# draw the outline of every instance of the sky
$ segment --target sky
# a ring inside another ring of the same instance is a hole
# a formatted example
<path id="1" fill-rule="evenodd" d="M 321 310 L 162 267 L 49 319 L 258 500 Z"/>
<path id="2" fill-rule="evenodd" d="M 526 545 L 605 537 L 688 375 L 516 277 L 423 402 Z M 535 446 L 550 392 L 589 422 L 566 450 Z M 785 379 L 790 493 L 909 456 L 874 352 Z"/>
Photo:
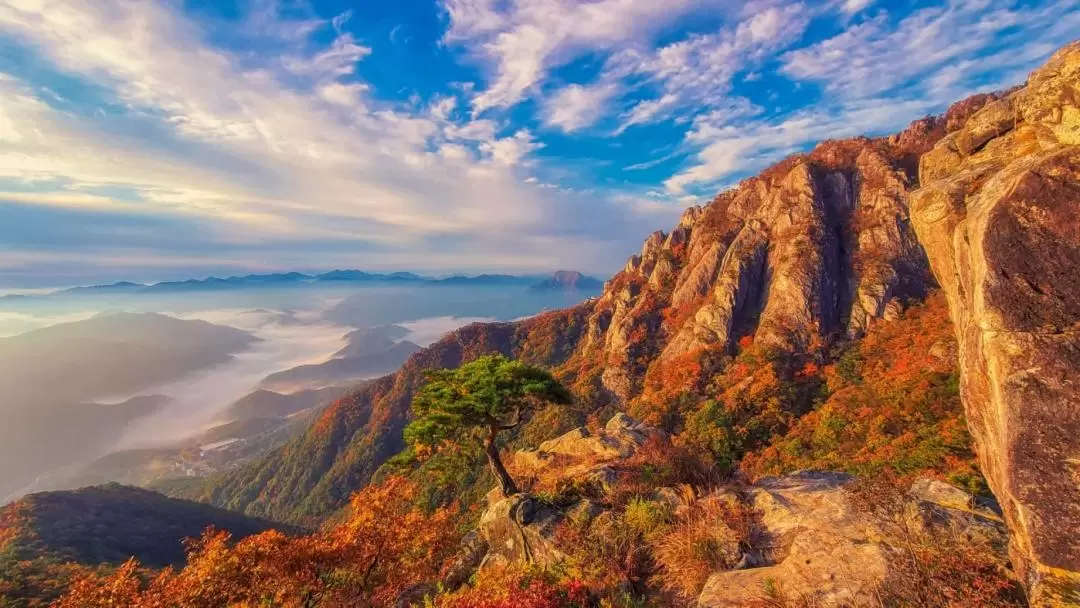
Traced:
<path id="1" fill-rule="evenodd" d="M 430 272 L 539 272 L 570 267 L 606 276 L 619 268 L 650 231 L 670 228 L 686 206 L 700 203 L 769 165 L 822 139 L 892 132 L 971 93 L 1012 86 L 1080 31 L 1080 0 L 950 0 L 946 2 L 857 0 L 0 0 L 0 287 L 35 287 L 126 280 L 146 281 L 281 270 L 318 271 L 341 268 Z"/>

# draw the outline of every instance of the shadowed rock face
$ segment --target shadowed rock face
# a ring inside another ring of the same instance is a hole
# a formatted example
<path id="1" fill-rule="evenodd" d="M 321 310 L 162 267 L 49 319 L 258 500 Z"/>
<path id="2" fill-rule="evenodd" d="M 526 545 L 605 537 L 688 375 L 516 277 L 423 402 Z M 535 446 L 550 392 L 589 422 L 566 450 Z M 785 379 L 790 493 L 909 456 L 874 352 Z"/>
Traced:
<path id="1" fill-rule="evenodd" d="M 1047 65 L 1032 74 L 1026 86 L 988 104 L 962 122 L 921 159 L 920 172 L 923 188 L 912 196 L 912 219 L 935 273 L 946 292 L 958 336 L 963 400 L 978 447 L 983 471 L 1004 509 L 1012 535 L 1012 553 L 1032 591 L 1033 605 L 1080 605 L 1080 279 L 1080 68 L 1080 42 L 1061 50 Z"/>
<path id="2" fill-rule="evenodd" d="M 659 231 L 648 238 L 643 247 L 607 285 L 590 318 L 585 349 L 598 351 L 596 359 L 605 361 L 604 386 L 623 401 L 639 392 L 634 380 L 642 377 L 641 362 L 666 361 L 701 351 L 728 353 L 741 336 L 752 336 L 755 341 L 787 350 L 801 350 L 831 335 L 861 336 L 874 321 L 897 313 L 908 299 L 920 299 L 934 282 L 908 218 L 908 196 L 916 185 L 913 159 L 944 134 L 944 119 L 919 120 L 903 133 L 888 139 L 861 138 L 823 143 L 808 155 L 792 157 L 720 196 L 706 206 L 688 209 L 670 235 Z"/>

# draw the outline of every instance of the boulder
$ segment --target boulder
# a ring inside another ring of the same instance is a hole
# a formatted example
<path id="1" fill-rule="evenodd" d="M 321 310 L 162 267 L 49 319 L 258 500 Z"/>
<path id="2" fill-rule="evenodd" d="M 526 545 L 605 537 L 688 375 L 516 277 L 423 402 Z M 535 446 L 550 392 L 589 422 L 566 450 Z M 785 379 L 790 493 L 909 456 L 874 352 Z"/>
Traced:
<path id="1" fill-rule="evenodd" d="M 764 567 L 752 567 L 757 560 L 747 561 L 746 568 L 714 573 L 707 581 L 699 599 L 699 607 L 737 607 L 760 602 L 769 589 L 816 606 L 876 606 L 876 591 L 890 573 L 890 564 L 899 559 L 896 547 L 902 546 L 881 519 L 856 506 L 848 489 L 851 477 L 841 473 L 805 471 L 762 480 L 741 490 L 738 496 L 758 514 L 760 531 L 769 550 L 763 555 Z M 908 492 L 912 502 L 900 505 L 901 517 L 928 531 L 948 529 L 953 533 L 990 540 L 996 546 L 1004 547 L 1005 528 L 990 504 L 981 504 L 966 492 L 942 482 L 928 479 L 917 481 Z M 732 500 L 734 495 L 728 490 L 721 490 L 720 499 Z"/>
<path id="2" fill-rule="evenodd" d="M 576 428 L 554 439 L 541 443 L 537 450 L 521 452 L 522 456 L 514 456 L 536 468 L 544 467 L 550 455 L 558 455 L 570 457 L 574 459 L 587 459 L 608 461 L 630 457 L 652 437 L 665 438 L 666 434 L 652 426 L 641 423 L 623 413 L 618 413 L 609 421 L 602 432 L 594 436 L 584 427 Z"/>
<path id="3" fill-rule="evenodd" d="M 771 586 L 793 597 L 804 597 L 824 605 L 841 605 L 866 601 L 888 572 L 889 555 L 887 547 L 881 543 L 884 535 L 869 517 L 854 508 L 844 487 L 850 480 L 849 476 L 837 473 L 803 472 L 781 477 L 764 479 L 744 491 L 744 499 L 760 516 L 760 525 L 772 549 L 771 564 L 763 567 L 714 573 L 707 581 L 699 600 L 701 607 L 737 607 L 760 600 Z"/>
<path id="4" fill-rule="evenodd" d="M 482 515 L 478 529 L 487 551 L 480 564 L 481 569 L 499 563 L 531 563 L 543 566 L 553 565 L 566 556 L 554 546 L 552 538 L 556 525 L 565 517 L 563 511 L 547 505 L 525 494 L 517 494 L 493 503 Z"/>
<path id="5" fill-rule="evenodd" d="M 486 538 L 477 530 L 472 530 L 464 536 L 459 549 L 446 568 L 443 583 L 445 588 L 453 590 L 465 584 L 482 562 L 489 548 Z"/>

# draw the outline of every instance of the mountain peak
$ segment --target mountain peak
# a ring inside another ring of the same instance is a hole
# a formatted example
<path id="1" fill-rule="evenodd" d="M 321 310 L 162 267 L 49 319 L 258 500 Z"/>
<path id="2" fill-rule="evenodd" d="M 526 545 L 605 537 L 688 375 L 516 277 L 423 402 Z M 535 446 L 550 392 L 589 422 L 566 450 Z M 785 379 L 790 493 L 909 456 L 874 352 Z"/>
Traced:
<path id="1" fill-rule="evenodd" d="M 568 290 L 593 291 L 602 289 L 603 282 L 595 278 L 586 275 L 578 271 L 566 270 L 558 270 L 545 280 L 532 286 L 532 290 L 541 291 Z"/>

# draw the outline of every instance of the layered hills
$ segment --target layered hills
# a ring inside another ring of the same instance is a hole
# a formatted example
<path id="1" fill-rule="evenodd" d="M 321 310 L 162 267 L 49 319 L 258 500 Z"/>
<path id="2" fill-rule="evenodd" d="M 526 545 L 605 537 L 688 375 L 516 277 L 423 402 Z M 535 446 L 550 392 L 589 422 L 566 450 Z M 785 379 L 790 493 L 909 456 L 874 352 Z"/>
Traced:
<path id="1" fill-rule="evenodd" d="M 43 583 L 58 590 L 81 570 L 120 565 L 132 557 L 151 568 L 183 564 L 185 557 L 183 541 L 188 538 L 198 538 L 207 527 L 228 531 L 237 539 L 274 528 L 289 531 L 293 529 L 202 504 L 169 498 L 151 491 L 115 484 L 110 484 L 71 491 L 47 492 L 29 495 L 0 509 L 0 597 L 12 602 L 48 600 L 40 595 Z"/>
<path id="2" fill-rule="evenodd" d="M 230 360 L 232 354 L 248 349 L 257 339 L 247 332 L 199 321 L 178 319 L 164 315 L 120 313 L 62 324 L 0 340 L 0 413 L 6 419 L 0 430 L 0 500 L 21 489 L 43 475 L 98 456 L 117 439 L 130 422 L 155 412 L 169 400 L 161 397 L 126 397 Z"/>

